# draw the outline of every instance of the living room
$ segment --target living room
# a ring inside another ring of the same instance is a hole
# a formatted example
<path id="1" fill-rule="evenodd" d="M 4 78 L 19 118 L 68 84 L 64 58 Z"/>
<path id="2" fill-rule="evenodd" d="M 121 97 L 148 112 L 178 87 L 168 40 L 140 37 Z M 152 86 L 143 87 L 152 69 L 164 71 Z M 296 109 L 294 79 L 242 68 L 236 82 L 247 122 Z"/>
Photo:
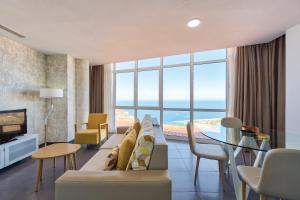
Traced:
<path id="1" fill-rule="evenodd" d="M 299 114 L 300 109 L 298 80 L 300 43 L 300 0 L 268 0 L 258 1 L 211 0 L 117 1 L 86 1 L 80 0 L 66 1 L 0 0 L 0 199 L 49 199 L 53 200 L 84 199 L 187 199 L 300 199 L 299 189 L 300 143 Z"/>

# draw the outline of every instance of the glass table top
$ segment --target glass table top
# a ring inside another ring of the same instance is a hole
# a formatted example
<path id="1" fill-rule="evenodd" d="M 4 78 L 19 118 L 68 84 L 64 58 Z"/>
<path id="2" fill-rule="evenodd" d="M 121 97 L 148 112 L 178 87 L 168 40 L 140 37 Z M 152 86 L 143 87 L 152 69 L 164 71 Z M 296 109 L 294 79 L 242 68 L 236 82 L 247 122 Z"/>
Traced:
<path id="1" fill-rule="evenodd" d="M 278 141 L 280 136 L 283 132 L 272 130 L 262 129 L 258 128 L 257 130 L 253 130 L 245 129 L 241 130 L 232 128 L 227 128 L 220 125 L 213 125 L 206 127 L 201 127 L 201 133 L 208 138 L 225 144 L 232 145 L 238 147 L 250 149 L 260 151 L 267 151 L 273 148 L 277 148 L 280 146 Z"/>

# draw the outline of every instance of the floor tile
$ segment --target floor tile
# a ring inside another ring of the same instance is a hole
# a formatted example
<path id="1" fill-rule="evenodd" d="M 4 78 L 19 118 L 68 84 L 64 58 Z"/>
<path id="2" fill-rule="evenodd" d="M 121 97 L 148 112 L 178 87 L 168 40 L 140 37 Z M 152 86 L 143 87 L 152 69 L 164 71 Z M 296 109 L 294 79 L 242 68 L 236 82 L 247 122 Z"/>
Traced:
<path id="1" fill-rule="evenodd" d="M 169 165 L 169 170 L 172 171 L 189 171 L 185 164 L 184 165 L 184 161 L 183 160 L 179 158 L 180 159 L 176 158 L 170 158 L 168 159 Z"/>
<path id="2" fill-rule="evenodd" d="M 168 158 L 182 158 L 181 155 L 177 149 L 168 149 Z"/>

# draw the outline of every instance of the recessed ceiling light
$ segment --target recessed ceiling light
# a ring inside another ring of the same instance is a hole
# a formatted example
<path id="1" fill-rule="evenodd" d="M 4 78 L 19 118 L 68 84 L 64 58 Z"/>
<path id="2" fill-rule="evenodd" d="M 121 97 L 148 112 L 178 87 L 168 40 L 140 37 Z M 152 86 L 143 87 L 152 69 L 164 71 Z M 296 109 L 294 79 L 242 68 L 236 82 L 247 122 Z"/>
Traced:
<path id="1" fill-rule="evenodd" d="M 199 19 L 194 19 L 190 20 L 187 24 L 187 25 L 189 28 L 193 28 L 199 26 L 200 24 L 201 23 Z"/>

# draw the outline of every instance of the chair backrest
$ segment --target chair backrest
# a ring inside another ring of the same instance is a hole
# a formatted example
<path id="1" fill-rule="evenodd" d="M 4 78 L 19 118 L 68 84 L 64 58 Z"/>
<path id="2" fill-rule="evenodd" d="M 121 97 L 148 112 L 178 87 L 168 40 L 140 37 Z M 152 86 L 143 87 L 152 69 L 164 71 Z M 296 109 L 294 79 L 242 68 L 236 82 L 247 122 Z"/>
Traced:
<path id="1" fill-rule="evenodd" d="M 227 128 L 234 128 L 238 129 L 242 127 L 242 122 L 239 118 L 231 117 L 224 117 L 226 118 L 222 118 L 221 123 L 221 125 Z"/>
<path id="2" fill-rule="evenodd" d="M 90 129 L 96 129 L 98 128 L 98 124 L 107 123 L 107 114 L 105 113 L 90 113 L 88 119 L 88 123 L 87 128 Z"/>
<path id="3" fill-rule="evenodd" d="M 300 150 L 286 149 L 275 149 L 269 151 L 266 156 L 262 168 L 261 177 L 259 181 L 258 188 L 257 188 L 259 193 L 269 196 L 279 197 L 285 199 L 300 199 Z"/>
<path id="4" fill-rule="evenodd" d="M 193 133 L 193 126 L 191 122 L 188 122 L 187 127 L 188 138 L 190 149 L 193 154 L 195 154 L 196 139 Z"/>

